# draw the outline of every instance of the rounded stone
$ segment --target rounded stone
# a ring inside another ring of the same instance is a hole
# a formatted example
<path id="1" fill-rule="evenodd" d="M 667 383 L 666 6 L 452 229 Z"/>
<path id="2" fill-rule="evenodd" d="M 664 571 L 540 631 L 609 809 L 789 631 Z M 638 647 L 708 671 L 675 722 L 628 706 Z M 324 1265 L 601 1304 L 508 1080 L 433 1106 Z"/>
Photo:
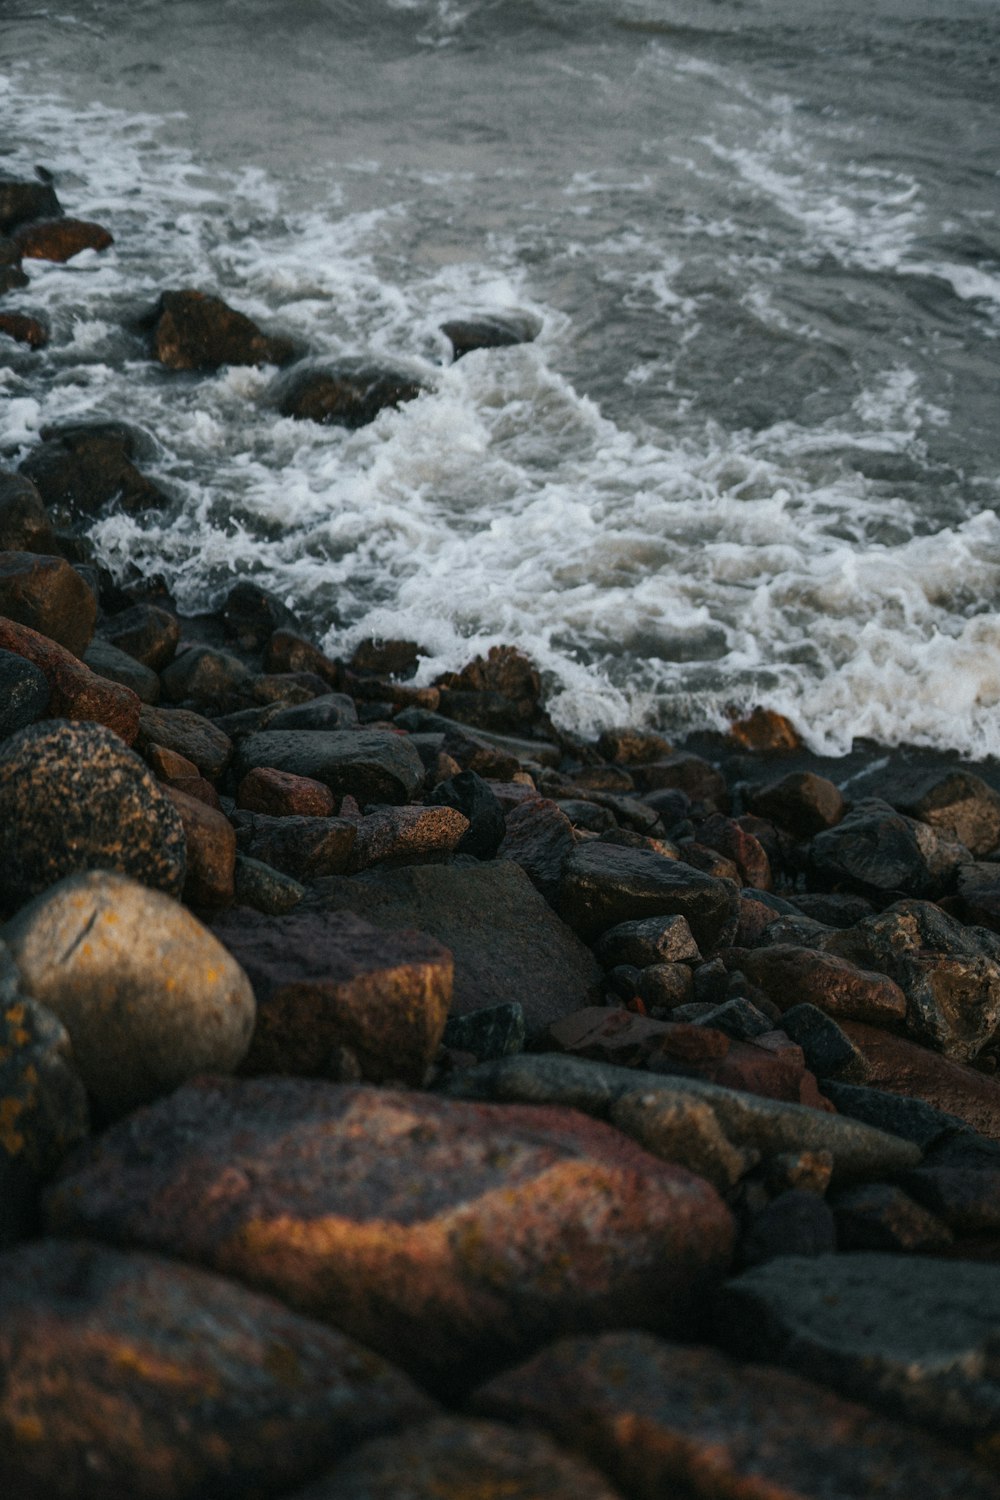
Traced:
<path id="1" fill-rule="evenodd" d="M 70 1036 L 76 1068 L 102 1113 L 113 1117 L 147 1103 L 201 1072 L 232 1072 L 247 1053 L 256 1013 L 253 990 L 243 970 L 207 929 L 173 899 L 120 876 L 94 871 L 66 879 L 24 908 L 3 931 L 27 992 L 58 1015 Z"/>
<path id="2" fill-rule="evenodd" d="M 141 760 L 108 728 L 93 723 L 46 720 L 22 730 L 0 746 L 0 895 L 13 905 L 25 901 L 69 875 L 96 869 L 115 871 L 173 895 L 180 895 L 185 879 L 185 835 L 180 816 Z"/>

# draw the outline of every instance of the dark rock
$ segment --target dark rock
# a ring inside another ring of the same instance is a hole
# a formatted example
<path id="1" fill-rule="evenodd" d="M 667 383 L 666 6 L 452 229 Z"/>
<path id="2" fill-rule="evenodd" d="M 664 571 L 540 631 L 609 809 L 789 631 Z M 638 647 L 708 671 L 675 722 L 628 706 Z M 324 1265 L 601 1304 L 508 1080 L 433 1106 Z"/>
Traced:
<path id="1" fill-rule="evenodd" d="M 384 861 L 397 863 L 444 858 L 454 852 L 469 828 L 468 819 L 455 808 L 443 806 L 406 806 L 374 808 L 357 823 L 357 834 L 348 868 L 352 872 L 362 870 Z"/>
<path id="2" fill-rule="evenodd" d="M 692 808 L 692 800 L 685 792 L 678 788 L 665 788 L 645 795 L 643 800 L 660 818 L 665 829 L 669 832 L 676 826 L 685 823 Z"/>
<path id="3" fill-rule="evenodd" d="M 753 789 L 749 797 L 749 805 L 755 813 L 771 820 L 799 838 L 806 839 L 838 824 L 844 815 L 846 804 L 839 790 L 832 782 L 812 772 L 799 772 L 789 774 L 764 786 Z"/>
<path id="4" fill-rule="evenodd" d="M 991 1500 L 997 1480 L 988 1468 L 905 1426 L 877 1417 L 867 1408 L 832 1395 L 811 1381 L 759 1364 L 743 1366 L 710 1349 L 676 1346 L 637 1331 L 563 1340 L 545 1349 L 529 1363 L 504 1372 L 474 1395 L 473 1410 L 548 1431 L 558 1443 L 596 1463 L 629 1496 L 650 1500 L 654 1497 L 743 1498 L 765 1500 L 841 1500 L 879 1496 L 879 1500 L 954 1500 Z"/>
<path id="5" fill-rule="evenodd" d="M 701 757 L 685 752 L 677 752 L 660 760 L 633 766 L 633 774 L 636 784 L 641 791 L 648 793 L 666 790 L 682 791 L 693 801 L 723 807 L 728 797 L 725 777 Z"/>
<path id="6" fill-rule="evenodd" d="M 837 1249 L 836 1232 L 833 1213 L 823 1198 L 812 1192 L 792 1189 L 778 1195 L 754 1218 L 740 1244 L 740 1257 L 745 1266 L 759 1265 L 779 1257 L 794 1256 L 815 1256 L 833 1253 Z"/>
<path id="7" fill-rule="evenodd" d="M 145 667 L 133 657 L 98 637 L 92 640 L 83 654 L 84 663 L 97 675 L 126 686 L 145 704 L 153 705 L 158 702 L 160 690 L 159 676 L 149 668 Z"/>
<path id="8" fill-rule="evenodd" d="M 604 760 L 620 765 L 631 765 L 664 759 L 672 753 L 672 746 L 661 736 L 651 731 L 645 731 L 626 726 L 604 730 L 599 737 L 597 746 L 598 752 Z"/>
<path id="9" fill-rule="evenodd" d="M 32 629 L 63 646 L 75 656 L 81 657 L 92 637 L 97 611 L 97 599 L 76 571 L 65 559 L 26 552 L 2 552 L 0 556 L 0 614 Z"/>
<path id="10" fill-rule="evenodd" d="M 13 473 L 0 473 L 0 549 L 5 551 L 28 552 L 50 555 L 56 552 L 57 546 L 50 519 L 36 487 L 24 475 Z"/>
<path id="11" fill-rule="evenodd" d="M 140 603 L 102 620 L 100 627 L 101 638 L 132 657 L 151 670 L 159 672 L 173 660 L 180 637 L 180 628 L 176 617 L 169 611 L 148 603 Z"/>
<path id="12" fill-rule="evenodd" d="M 96 869 L 114 870 L 173 895 L 180 895 L 185 873 L 185 839 L 180 817 L 141 761 L 105 726 L 48 720 L 21 731 L 0 745 L 0 888 L 8 902 L 21 903 L 69 874 Z"/>
<path id="13" fill-rule="evenodd" d="M 274 1073 L 337 1077 L 341 1050 L 347 1048 L 364 1078 L 379 1082 L 390 1080 L 420 1086 L 441 1039 L 452 996 L 453 963 L 447 949 L 424 934 L 410 931 L 387 934 L 349 913 L 312 912 L 262 920 L 258 913 L 235 911 L 216 922 L 214 931 L 249 976 L 257 1001 L 257 1024 L 242 1072 L 250 1074 Z"/>
<path id="14" fill-rule="evenodd" d="M 872 904 L 864 897 L 847 893 L 836 893 L 818 892 L 812 893 L 796 892 L 793 910 L 797 910 L 805 916 L 830 928 L 844 929 L 849 928 L 875 914 Z"/>
<path id="15" fill-rule="evenodd" d="M 343 684 L 343 668 L 340 662 L 328 657 L 310 641 L 290 630 L 280 628 L 274 632 L 267 645 L 264 656 L 265 669 L 274 672 L 313 672 L 327 682 L 332 689 L 339 690 Z"/>
<path id="16" fill-rule="evenodd" d="M 281 709 L 268 719 L 268 728 L 274 731 L 285 730 L 338 730 L 351 728 L 358 723 L 358 714 L 354 702 L 347 694 L 324 692 L 319 696 L 314 697 L 308 702 Z"/>
<path id="17" fill-rule="evenodd" d="M 564 812 L 551 800 L 534 798 L 525 800 L 510 810 L 506 817 L 503 838 L 496 852 L 499 859 L 513 862 L 521 867 L 546 899 L 555 904 L 565 863 L 576 846 L 571 822 Z"/>
<path id="18" fill-rule="evenodd" d="M 230 905 L 234 898 L 236 834 L 232 825 L 223 813 L 197 797 L 177 788 L 168 788 L 167 795 L 178 813 L 184 828 L 186 851 L 186 873 L 183 895 L 186 903 L 197 908 L 216 908 Z"/>
<path id="19" fill-rule="evenodd" d="M 685 864 L 646 850 L 634 850 L 593 842 L 578 847 L 565 862 L 559 892 L 559 907 L 567 922 L 588 939 L 621 922 L 656 916 L 681 915 L 686 918 L 698 945 L 705 952 L 731 939 L 735 931 L 738 912 L 738 890 L 729 883 L 711 878 Z"/>
<path id="20" fill-rule="evenodd" d="M 5 739 L 44 716 L 48 708 L 50 693 L 48 682 L 39 668 L 21 656 L 2 649 L 0 653 L 0 739 Z"/>
<path id="21" fill-rule="evenodd" d="M 0 297 L 12 290 L 21 290 L 30 285 L 30 279 L 20 266 L 20 260 L 13 264 L 0 264 Z"/>
<path id="22" fill-rule="evenodd" d="M 291 708 L 306 704 L 325 696 L 327 692 L 327 683 L 314 673 L 269 673 L 253 676 L 249 686 L 250 694 L 254 702 L 269 705 L 275 705 L 278 711 L 283 711 L 283 705 Z"/>
<path id="23" fill-rule="evenodd" d="M 788 719 L 775 711 L 756 706 L 749 714 L 731 723 L 727 738 L 732 745 L 756 754 L 779 754 L 792 752 L 801 748 L 802 742 L 800 735 Z"/>
<path id="24" fill-rule="evenodd" d="M 733 820 L 715 813 L 698 826 L 698 841 L 733 861 L 737 868 L 741 886 L 768 890 L 771 884 L 771 872 L 769 859 L 759 841 Z"/>
<path id="25" fill-rule="evenodd" d="M 155 483 L 142 474 L 132 461 L 136 448 L 134 435 L 119 423 L 73 424 L 45 429 L 45 439 L 21 465 L 21 473 L 34 483 L 46 506 L 71 521 L 81 518 L 90 519 L 111 503 L 130 514 L 167 504 L 167 496 Z"/>
<path id="26" fill-rule="evenodd" d="M 472 771 L 466 771 L 438 783 L 426 799 L 430 805 L 455 808 L 469 820 L 469 826 L 457 846 L 457 851 L 483 859 L 491 859 L 497 853 L 506 834 L 506 824 L 503 811 L 495 795 L 482 778 Z"/>
<path id="27" fill-rule="evenodd" d="M 812 1004 L 804 1003 L 792 1007 L 783 1013 L 781 1024 L 787 1035 L 802 1048 L 807 1066 L 821 1080 L 836 1078 L 847 1082 L 864 1083 L 870 1074 L 864 1055 L 832 1018 Z"/>
<path id="28" fill-rule="evenodd" d="M 677 914 L 623 922 L 604 933 L 597 944 L 596 953 L 599 961 L 607 967 L 619 964 L 631 964 L 641 968 L 656 964 L 690 962 L 701 962 L 701 955 L 685 917 Z"/>
<path id="29" fill-rule="evenodd" d="M 458 1051 L 469 1053 L 479 1062 L 518 1053 L 523 1050 L 526 1038 L 526 1024 L 524 1007 L 516 1001 L 449 1018 L 446 1024 L 442 1038 L 445 1045 Z"/>
<path id="30" fill-rule="evenodd" d="M 221 299 L 198 291 L 182 290 L 163 292 L 148 319 L 153 357 L 170 370 L 212 372 L 225 365 L 282 365 L 292 358 L 295 345 L 287 338 L 266 336 L 249 318 L 230 307 Z"/>
<path id="31" fill-rule="evenodd" d="M 50 335 L 48 327 L 42 320 L 26 314 L 13 312 L 0 312 L 0 334 L 10 338 L 16 342 L 22 343 L 34 350 L 43 348 L 49 343 Z M 0 279 L 4 275 L 0 271 Z"/>
<path id="32" fill-rule="evenodd" d="M 304 885 L 263 862 L 237 852 L 234 873 L 234 894 L 236 903 L 241 906 L 250 907 L 269 915 L 283 915 L 295 908 L 304 896 L 306 889 Z"/>
<path id="33" fill-rule="evenodd" d="M 600 975 L 591 954 L 562 924 L 520 869 L 506 861 L 467 867 L 431 865 L 372 870 L 357 878 L 320 881 L 317 900 L 329 909 L 352 910 L 381 928 L 413 927 L 431 934 L 452 951 L 455 961 L 453 1014 L 462 1014 L 512 1002 L 523 1004 L 529 1036 L 584 1004 L 595 994 Z"/>
<path id="34" fill-rule="evenodd" d="M 472 1373 L 487 1371 L 564 1332 L 624 1323 L 661 1329 L 690 1326 L 692 1310 L 728 1263 L 732 1237 L 731 1217 L 709 1185 L 642 1152 L 617 1131 L 573 1112 L 470 1104 L 428 1095 L 271 1077 L 251 1081 L 201 1080 L 110 1131 L 48 1197 L 48 1218 L 55 1229 L 101 1237 L 129 1236 L 139 1243 L 220 1268 L 342 1328 L 375 1350 L 392 1347 L 395 1359 L 422 1378 L 459 1391 Z"/>
<path id="35" fill-rule="evenodd" d="M 744 997 L 737 997 L 728 1000 L 712 1009 L 699 1020 L 698 1024 L 718 1030 L 735 1040 L 751 1042 L 773 1029 L 773 1022 L 749 1000 Z M 821 1076 L 805 1048 L 803 1048 L 806 1064 L 817 1076 Z M 798 1042 L 798 1038 L 793 1036 L 792 1040 Z"/>
<path id="36" fill-rule="evenodd" d="M 293 816 L 275 817 L 259 813 L 234 813 L 238 846 L 241 852 L 267 864 L 299 881 L 311 881 L 318 877 L 340 874 L 348 869 L 357 835 L 356 823 L 342 818 Z"/>
<path id="37" fill-rule="evenodd" d="M 515 315 L 491 316 L 451 320 L 441 325 L 441 329 L 451 344 L 455 361 L 476 349 L 489 349 L 517 345 L 533 341 L 539 330 L 527 317 Z"/>
<path id="38" fill-rule="evenodd" d="M 987 1454 L 996 1451 L 1000 1397 L 993 1353 L 1000 1324 L 1000 1284 L 994 1267 L 950 1260 L 945 1270 L 939 1260 L 911 1255 L 860 1253 L 847 1256 L 786 1257 L 752 1269 L 726 1285 L 717 1302 L 717 1330 L 722 1341 L 736 1352 L 785 1364 L 858 1399 Z"/>
<path id="39" fill-rule="evenodd" d="M 7 234 L 18 225 L 34 219 L 56 216 L 63 212 L 50 180 L 21 180 L 10 177 L 5 174 L 0 177 L 0 233 Z"/>
<path id="40" fill-rule="evenodd" d="M 19 656 L 37 666 L 47 681 L 50 693 L 48 713 L 52 716 L 89 721 L 108 726 L 127 744 L 131 744 L 137 736 L 141 704 L 137 696 L 129 689 L 99 677 L 63 647 L 30 628 L 0 617 L 0 649 Z"/>
<path id="41" fill-rule="evenodd" d="M 682 963 L 667 962 L 650 965 L 640 970 L 634 991 L 650 1011 L 657 1010 L 671 1011 L 692 1001 L 694 992 L 692 971 L 689 966 Z"/>
<path id="42" fill-rule="evenodd" d="M 884 1025 L 902 1025 L 907 1013 L 906 998 L 898 985 L 884 974 L 857 968 L 854 964 L 830 954 L 784 944 L 738 951 L 739 968 L 783 1011 L 807 1002 L 831 1016 L 842 1017 Z"/>
<path id="43" fill-rule="evenodd" d="M 938 768 L 928 773 L 893 800 L 900 810 L 964 845 L 977 857 L 991 854 L 1000 844 L 1000 795 L 975 774 L 961 769 Z"/>
<path id="44" fill-rule="evenodd" d="M 368 639 L 359 643 L 351 656 L 351 666 L 355 672 L 380 676 L 396 676 L 407 677 L 416 669 L 421 652 L 418 642 L 406 640 L 382 640 Z"/>
<path id="45" fill-rule="evenodd" d="M 0 1272 L 0 1364 L 5 1372 L 4 1442 L 0 1451 L 0 1486 L 19 1500 L 109 1500 L 112 1495 L 152 1500 L 282 1494 L 333 1463 L 366 1438 L 432 1415 L 432 1403 L 391 1366 L 346 1338 L 226 1279 L 173 1261 L 76 1242 L 43 1240 L 4 1255 Z"/>
<path id="46" fill-rule="evenodd" d="M 243 706 L 250 687 L 251 674 L 246 665 L 237 657 L 209 646 L 194 646 L 180 652 L 160 673 L 163 696 L 167 701 L 175 704 L 185 702 L 203 707 L 213 707 L 219 711 Z"/>
<path id="47" fill-rule="evenodd" d="M 260 766 L 249 772 L 239 783 L 236 800 L 238 808 L 275 817 L 331 817 L 336 809 L 336 799 L 328 787 L 321 782 Z"/>
<path id="48" fill-rule="evenodd" d="M 267 644 L 276 629 L 299 630 L 300 624 L 294 612 L 276 594 L 249 580 L 244 579 L 234 585 L 227 595 L 221 611 L 227 633 L 235 639 L 240 647 L 246 650 L 261 651 Z"/>
<path id="49" fill-rule="evenodd" d="M 923 1100 L 895 1094 L 881 1089 L 828 1079 L 824 1083 L 824 1090 L 840 1113 L 915 1143 L 924 1150 L 944 1135 L 964 1128 L 964 1122 L 957 1117 L 934 1108 Z"/>
<path id="50" fill-rule="evenodd" d="M 918 1203 L 898 1186 L 881 1183 L 857 1185 L 840 1193 L 832 1204 L 839 1248 L 848 1251 L 878 1251 L 911 1253 L 944 1249 L 952 1243 L 953 1236 L 943 1221 Z"/>
<path id="51" fill-rule="evenodd" d="M 540 674 L 532 661 L 515 647 L 493 646 L 485 658 L 478 656 L 459 672 L 447 674 L 436 681 L 442 692 L 442 710 L 453 717 L 486 729 L 508 730 L 515 733 L 532 723 L 538 714 L 541 696 Z"/>
<path id="52" fill-rule="evenodd" d="M 572 827 L 599 833 L 617 829 L 617 821 L 611 811 L 587 801 L 559 798 L 555 804 L 568 819 Z"/>
<path id="53" fill-rule="evenodd" d="M 151 746 L 160 746 L 185 756 L 210 781 L 217 780 L 227 767 L 232 755 L 232 742 L 226 734 L 207 718 L 188 710 L 144 705 L 140 714 L 137 748 L 146 754 Z"/>
<path id="54" fill-rule="evenodd" d="M 275 385 L 274 396 L 278 410 L 283 416 L 354 429 L 370 424 L 384 408 L 394 408 L 419 396 L 424 388 L 418 379 L 406 373 L 356 361 L 344 361 L 334 365 L 299 364 Z"/>
<path id="55" fill-rule="evenodd" d="M 862 893 L 878 896 L 896 892 L 919 897 L 929 894 L 936 885 L 912 820 L 896 812 L 886 803 L 873 798 L 857 803 L 836 825 L 816 835 L 810 845 L 810 861 L 813 873 L 820 883 L 835 887 L 845 885 Z"/>
<path id="56" fill-rule="evenodd" d="M 101 225 L 88 221 L 65 217 L 52 219 L 37 218 L 14 229 L 12 237 L 22 257 L 64 263 L 83 251 L 89 249 L 100 251 L 115 243 L 110 232 Z"/>
<path id="57" fill-rule="evenodd" d="M 822 1196 L 827 1192 L 833 1175 L 834 1161 L 832 1153 L 826 1150 L 780 1152 L 768 1159 L 763 1176 L 767 1191 L 776 1195 L 791 1190 L 798 1190 Z"/>
<path id="58" fill-rule="evenodd" d="M 957 1135 L 933 1147 L 922 1165 L 903 1174 L 901 1184 L 912 1197 L 941 1220 L 958 1236 L 1000 1235 L 1000 1145 Z M 992 1144 L 994 1154 L 988 1154 Z"/>
<path id="59" fill-rule="evenodd" d="M 321 781 L 337 795 L 351 794 L 361 805 L 369 802 L 408 803 L 423 784 L 424 772 L 420 757 L 404 735 L 378 730 L 285 730 L 257 732 L 241 743 L 237 755 L 237 774 L 241 776 L 258 766 L 268 766 Z"/>
<path id="60" fill-rule="evenodd" d="M 1000 1141 L 1000 1082 L 965 1064 L 953 1061 L 908 1040 L 856 1022 L 845 1022 L 844 1028 L 851 1040 L 862 1052 L 870 1081 L 874 1087 L 924 1102 L 989 1138 Z"/>

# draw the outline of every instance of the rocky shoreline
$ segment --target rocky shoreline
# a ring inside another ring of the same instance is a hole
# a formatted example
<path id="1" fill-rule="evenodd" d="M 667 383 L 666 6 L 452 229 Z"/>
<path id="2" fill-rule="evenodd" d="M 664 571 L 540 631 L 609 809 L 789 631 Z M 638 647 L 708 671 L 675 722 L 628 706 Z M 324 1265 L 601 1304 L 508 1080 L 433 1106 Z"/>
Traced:
<path id="1" fill-rule="evenodd" d="M 585 742 L 551 723 L 533 663 L 504 647 L 429 686 L 415 686 L 419 642 L 365 642 L 348 662 L 326 656 L 280 598 L 244 579 L 212 615 L 186 620 L 157 581 L 114 582 L 87 552 L 85 526 L 109 504 L 140 510 L 161 498 L 142 468 L 143 435 L 118 421 L 47 428 L 19 471 L 0 475 L 0 1488 L 21 1500 L 430 1497 L 727 1497 L 996 1496 L 1000 1463 L 1000 777 L 941 755 L 860 746 L 843 764 L 810 757 L 787 722 L 765 711 L 677 748 L 650 731 L 622 727 Z M 305 420 L 364 421 L 414 392 L 384 369 L 318 370 L 210 296 L 165 293 L 145 334 L 168 369 L 296 360 L 281 388 Z M 18 291 L 21 255 L 100 250 L 99 226 L 66 219 L 49 182 L 0 184 L 0 289 Z M 455 355 L 531 334 L 470 320 L 450 326 Z"/>

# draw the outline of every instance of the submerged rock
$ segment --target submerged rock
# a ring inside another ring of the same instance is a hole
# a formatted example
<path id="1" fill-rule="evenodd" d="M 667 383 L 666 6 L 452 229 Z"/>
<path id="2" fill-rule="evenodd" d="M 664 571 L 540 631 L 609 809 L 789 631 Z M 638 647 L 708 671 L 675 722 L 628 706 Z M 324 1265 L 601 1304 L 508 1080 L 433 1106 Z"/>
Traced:
<path id="1" fill-rule="evenodd" d="M 290 339 L 266 335 L 245 315 L 228 306 L 222 299 L 196 290 L 164 291 L 148 319 L 153 357 L 170 370 L 212 372 L 225 365 L 282 365 L 292 358 L 295 346 Z"/>
<path id="2" fill-rule="evenodd" d="M 275 403 L 282 416 L 355 429 L 373 422 L 381 411 L 415 399 L 423 392 L 424 386 L 412 375 L 359 361 L 345 361 L 331 366 L 301 365 L 279 380 L 273 392 Z"/>

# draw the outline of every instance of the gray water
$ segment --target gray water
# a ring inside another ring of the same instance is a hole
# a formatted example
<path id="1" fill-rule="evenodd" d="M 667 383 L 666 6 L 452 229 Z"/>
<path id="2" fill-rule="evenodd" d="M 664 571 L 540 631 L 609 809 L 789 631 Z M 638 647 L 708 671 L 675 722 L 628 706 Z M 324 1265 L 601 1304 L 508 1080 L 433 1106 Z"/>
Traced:
<path id="1" fill-rule="evenodd" d="M 58 267 L 35 263 L 17 305 L 49 317 L 54 339 L 45 354 L 0 348 L 0 449 L 16 463 L 46 423 L 81 416 L 129 416 L 156 439 L 149 467 L 174 499 L 163 515 L 102 518 L 92 532 L 102 558 L 121 576 L 164 571 L 187 609 L 208 607 L 245 574 L 278 589 L 337 652 L 367 635 L 413 635 L 426 647 L 425 679 L 499 640 L 523 645 L 546 670 L 555 716 L 576 729 L 639 719 L 678 733 L 761 703 L 788 714 L 816 748 L 842 752 L 858 736 L 1000 754 L 1000 559 L 997 344 L 1000 327 L 1000 0 L 743 0 L 179 0 L 129 4 L 0 0 L 0 168 L 51 168 L 68 211 L 106 223 L 117 245 Z M 208 378 L 164 375 L 126 325 L 167 286 L 215 291 L 271 329 L 294 332 L 317 355 L 367 354 L 411 367 L 431 388 L 417 401 L 354 434 L 281 419 L 268 399 L 274 371 L 227 370 Z M 534 344 L 473 354 L 452 367 L 439 324 L 450 316 L 518 310 L 541 328 Z"/>

